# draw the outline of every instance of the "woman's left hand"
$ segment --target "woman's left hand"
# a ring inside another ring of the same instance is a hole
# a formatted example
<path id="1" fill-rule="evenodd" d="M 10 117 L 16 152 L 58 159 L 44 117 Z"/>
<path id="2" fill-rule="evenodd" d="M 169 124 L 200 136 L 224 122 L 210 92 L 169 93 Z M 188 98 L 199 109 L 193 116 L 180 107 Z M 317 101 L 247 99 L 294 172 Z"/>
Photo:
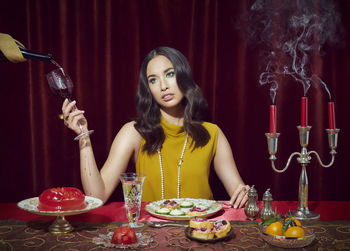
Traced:
<path id="1" fill-rule="evenodd" d="M 245 185 L 239 184 L 237 188 L 234 192 L 230 200 L 229 204 L 233 205 L 233 208 L 241 208 L 244 206 L 248 199 L 248 197 L 247 195 L 250 188 L 250 186 L 249 185 Z"/>

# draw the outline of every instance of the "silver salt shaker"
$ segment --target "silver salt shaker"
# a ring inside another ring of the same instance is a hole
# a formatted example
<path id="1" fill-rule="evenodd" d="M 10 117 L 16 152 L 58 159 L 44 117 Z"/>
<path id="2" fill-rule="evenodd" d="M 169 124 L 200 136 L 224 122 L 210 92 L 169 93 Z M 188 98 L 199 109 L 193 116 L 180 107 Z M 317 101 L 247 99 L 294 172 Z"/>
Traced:
<path id="1" fill-rule="evenodd" d="M 248 192 L 248 201 L 244 209 L 244 211 L 248 219 L 253 221 L 254 220 L 255 220 L 259 212 L 259 208 L 257 204 L 257 202 L 258 196 L 257 191 L 254 187 L 254 185 L 252 185 Z"/>
<path id="2" fill-rule="evenodd" d="M 270 192 L 270 188 L 268 188 L 263 195 L 263 207 L 260 213 L 260 218 L 263 220 L 267 220 L 265 219 L 270 218 L 275 216 L 275 212 L 273 210 L 272 206 L 272 202 L 273 200 L 272 195 Z"/>

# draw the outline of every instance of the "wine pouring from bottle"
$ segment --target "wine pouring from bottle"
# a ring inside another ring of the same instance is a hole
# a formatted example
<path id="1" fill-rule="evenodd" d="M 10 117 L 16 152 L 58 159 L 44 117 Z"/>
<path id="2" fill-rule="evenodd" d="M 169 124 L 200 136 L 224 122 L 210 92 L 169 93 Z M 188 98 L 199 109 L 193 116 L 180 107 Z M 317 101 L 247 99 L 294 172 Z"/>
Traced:
<path id="1" fill-rule="evenodd" d="M 25 59 L 30 59 L 42 61 L 51 61 L 52 59 L 52 54 L 42 53 L 26 49 L 23 44 L 13 38 L 9 35 L 8 34 L 0 33 L 0 62 L 23 62 L 27 60 Z"/>

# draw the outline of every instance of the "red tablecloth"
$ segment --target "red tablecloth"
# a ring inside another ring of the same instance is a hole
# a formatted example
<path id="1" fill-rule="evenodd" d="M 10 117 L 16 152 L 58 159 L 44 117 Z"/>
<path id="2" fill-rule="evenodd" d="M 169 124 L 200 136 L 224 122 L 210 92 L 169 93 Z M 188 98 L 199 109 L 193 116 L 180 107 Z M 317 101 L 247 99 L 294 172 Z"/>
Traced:
<path id="1" fill-rule="evenodd" d="M 125 213 L 124 202 L 112 202 L 101 207 L 79 215 L 67 216 L 67 219 L 71 221 L 92 222 L 102 222 L 127 221 Z M 308 205 L 310 210 L 320 214 L 320 221 L 334 221 L 339 220 L 346 221 L 350 221 L 350 201 L 309 201 Z M 16 203 L 0 203 L 0 220 L 12 219 L 22 221 L 29 221 L 38 219 L 51 221 L 54 217 L 48 216 L 37 215 L 23 210 L 17 207 Z M 231 221 L 240 220 L 246 220 L 243 208 L 239 209 L 234 209 L 223 205 L 223 210 L 214 215 L 212 219 L 221 218 L 223 217 Z M 284 214 L 290 210 L 296 210 L 298 206 L 298 201 L 274 201 L 272 205 L 275 210 L 276 207 L 278 213 Z M 142 203 L 142 207 L 140 221 L 164 221 L 150 215 L 144 208 L 147 203 Z M 261 210 L 263 204 L 259 200 L 258 204 Z"/>

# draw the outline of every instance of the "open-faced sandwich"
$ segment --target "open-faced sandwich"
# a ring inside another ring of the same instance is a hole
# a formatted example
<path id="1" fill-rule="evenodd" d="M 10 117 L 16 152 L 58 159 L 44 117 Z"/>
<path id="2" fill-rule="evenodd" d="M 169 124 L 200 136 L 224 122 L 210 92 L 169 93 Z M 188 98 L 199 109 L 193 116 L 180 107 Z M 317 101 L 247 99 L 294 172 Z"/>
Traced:
<path id="1" fill-rule="evenodd" d="M 170 217 L 170 218 L 174 217 L 186 218 L 188 219 L 196 217 L 206 217 L 210 213 L 212 214 L 218 210 L 217 203 L 212 201 L 197 199 L 185 198 L 180 199 L 168 199 L 157 201 L 146 206 L 146 210 L 150 212 L 158 215 L 164 217 Z"/>
<path id="2" fill-rule="evenodd" d="M 168 208 L 166 207 L 162 207 L 160 208 L 156 210 L 155 209 L 155 213 L 163 215 L 167 215 L 172 211 Z"/>
<path id="3" fill-rule="evenodd" d="M 192 229 L 191 234 L 193 237 L 205 240 L 208 240 L 216 238 L 221 238 L 226 236 L 231 229 L 231 224 L 226 219 L 222 219 L 215 221 L 210 221 L 200 218 L 193 218 L 195 219 L 191 219 L 189 225 Z"/>
<path id="4" fill-rule="evenodd" d="M 174 216 L 184 216 L 185 214 L 185 212 L 180 209 L 174 209 L 170 211 L 169 215 Z"/>
<path id="5" fill-rule="evenodd" d="M 180 204 L 178 203 L 174 200 L 165 200 L 164 202 L 160 204 L 160 207 L 163 208 L 164 208 L 164 207 L 169 209 L 171 210 L 180 208 Z"/>
<path id="6" fill-rule="evenodd" d="M 202 215 L 206 214 L 207 212 L 207 207 L 201 206 L 193 206 L 187 213 L 187 215 L 191 216 Z"/>
<path id="7" fill-rule="evenodd" d="M 184 200 L 184 201 L 180 203 L 180 207 L 183 208 L 192 208 L 194 205 L 194 203 L 190 201 L 186 200 Z"/>

